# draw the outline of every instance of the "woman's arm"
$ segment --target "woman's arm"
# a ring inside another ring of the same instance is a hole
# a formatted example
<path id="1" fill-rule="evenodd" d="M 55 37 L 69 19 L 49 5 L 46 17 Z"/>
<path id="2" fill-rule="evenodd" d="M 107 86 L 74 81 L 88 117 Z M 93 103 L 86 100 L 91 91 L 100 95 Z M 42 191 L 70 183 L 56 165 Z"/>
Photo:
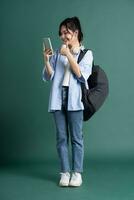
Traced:
<path id="1" fill-rule="evenodd" d="M 78 64 L 76 60 L 71 53 L 68 47 L 65 47 L 65 45 L 63 45 L 60 50 L 61 54 L 67 56 L 68 60 L 70 64 L 70 66 L 72 70 L 76 76 L 77 79 L 81 82 L 85 82 L 85 80 L 87 80 L 92 71 L 92 67 L 93 57 L 92 53 L 89 49 L 87 52 L 84 56 L 80 63 Z"/>
<path id="2" fill-rule="evenodd" d="M 50 78 L 53 72 L 51 64 L 50 66 L 49 58 L 52 52 L 51 53 L 51 49 L 50 51 L 49 49 L 45 51 L 44 54 L 44 58 L 45 68 L 47 73 Z"/>
<path id="3" fill-rule="evenodd" d="M 70 64 L 72 70 L 76 75 L 79 79 L 81 77 L 81 73 L 80 68 L 76 60 L 73 56 L 70 51 L 69 52 L 68 50 L 66 55 Z"/>
<path id="4" fill-rule="evenodd" d="M 42 77 L 43 81 L 48 81 L 53 79 L 54 73 L 54 67 L 55 59 L 55 55 L 52 55 L 50 59 L 50 57 L 51 53 L 50 55 L 51 51 L 50 53 L 47 49 L 46 52 L 43 52 L 44 58 L 44 63 L 45 65 L 42 72 Z"/>
<path id="5" fill-rule="evenodd" d="M 45 67 L 44 71 L 45 69 L 47 73 L 49 78 L 50 78 L 53 72 L 52 67 L 53 66 L 51 66 L 49 61 L 45 62 L 45 64 L 44 69 Z"/>
<path id="6" fill-rule="evenodd" d="M 71 53 L 69 48 L 67 47 L 69 46 L 62 45 L 61 50 L 60 48 L 60 52 L 61 54 L 66 56 L 67 57 L 70 64 L 72 70 L 78 78 L 81 77 L 81 73 L 80 68 L 77 62 Z"/>

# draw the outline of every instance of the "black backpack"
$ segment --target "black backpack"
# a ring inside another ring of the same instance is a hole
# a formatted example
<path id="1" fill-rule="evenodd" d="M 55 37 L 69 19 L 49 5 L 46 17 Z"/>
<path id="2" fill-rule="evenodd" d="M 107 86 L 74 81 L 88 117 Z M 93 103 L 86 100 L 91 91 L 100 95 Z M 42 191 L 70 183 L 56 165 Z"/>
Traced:
<path id="1" fill-rule="evenodd" d="M 108 80 L 107 76 L 103 69 L 98 65 L 94 65 L 94 61 L 93 60 L 92 72 L 87 81 L 88 82 L 89 90 L 87 89 L 86 88 L 84 83 L 81 83 L 82 95 L 82 101 L 84 105 L 83 118 L 84 121 L 86 121 L 90 119 L 97 110 L 101 107 L 105 100 L 108 95 L 109 91 L 109 87 Z M 79 63 L 84 56 L 88 50 L 89 49 L 83 49 L 85 50 L 81 51 L 77 62 Z"/>

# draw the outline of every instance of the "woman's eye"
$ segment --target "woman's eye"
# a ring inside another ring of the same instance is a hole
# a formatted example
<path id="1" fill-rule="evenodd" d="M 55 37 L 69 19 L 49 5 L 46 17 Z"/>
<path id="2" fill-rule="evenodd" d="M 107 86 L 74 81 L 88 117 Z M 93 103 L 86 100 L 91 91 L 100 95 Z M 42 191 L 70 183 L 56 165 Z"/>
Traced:
<path id="1" fill-rule="evenodd" d="M 65 35 L 69 32 L 64 32 L 63 35 Z"/>
<path id="2" fill-rule="evenodd" d="M 61 34 L 61 38 L 64 34 L 65 35 L 69 32 L 65 32 Z"/>

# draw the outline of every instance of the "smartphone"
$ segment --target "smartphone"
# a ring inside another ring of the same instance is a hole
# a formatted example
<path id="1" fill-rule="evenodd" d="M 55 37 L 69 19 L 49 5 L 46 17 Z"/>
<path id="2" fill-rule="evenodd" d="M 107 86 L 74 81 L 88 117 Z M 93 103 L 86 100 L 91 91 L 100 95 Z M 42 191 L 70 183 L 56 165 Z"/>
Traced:
<path id="1" fill-rule="evenodd" d="M 43 51 L 45 51 L 47 49 L 51 49 L 52 53 L 52 56 L 54 52 L 53 49 L 52 45 L 51 40 L 49 37 L 45 37 L 44 39 L 43 37 Z"/>

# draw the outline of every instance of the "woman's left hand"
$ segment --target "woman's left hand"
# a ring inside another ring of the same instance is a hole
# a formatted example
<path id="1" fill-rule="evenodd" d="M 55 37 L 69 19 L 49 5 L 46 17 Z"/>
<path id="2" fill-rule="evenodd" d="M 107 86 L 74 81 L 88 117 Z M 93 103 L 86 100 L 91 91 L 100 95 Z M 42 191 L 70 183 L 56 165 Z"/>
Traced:
<path id="1" fill-rule="evenodd" d="M 62 55 L 67 56 L 68 53 L 70 53 L 70 51 L 67 45 L 63 44 L 61 47 L 60 52 Z"/>

